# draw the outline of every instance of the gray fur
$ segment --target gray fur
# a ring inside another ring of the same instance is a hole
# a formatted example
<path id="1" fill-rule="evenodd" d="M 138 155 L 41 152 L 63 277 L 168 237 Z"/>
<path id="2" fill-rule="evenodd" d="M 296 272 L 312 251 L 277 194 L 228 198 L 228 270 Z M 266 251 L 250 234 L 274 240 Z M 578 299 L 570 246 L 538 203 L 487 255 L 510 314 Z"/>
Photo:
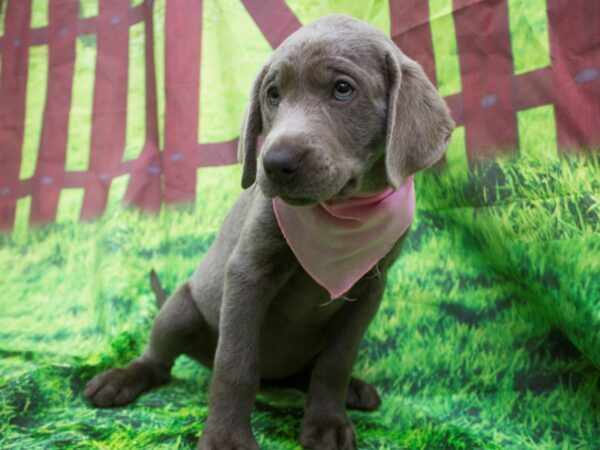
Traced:
<path id="1" fill-rule="evenodd" d="M 438 160 L 453 126 L 448 110 L 418 65 L 403 55 L 381 31 L 349 17 L 336 15 L 318 20 L 294 33 L 274 52 L 255 80 L 237 151 L 244 168 L 242 184 L 246 189 L 226 217 L 218 236 L 189 280 L 163 305 L 155 321 L 149 346 L 143 355 L 122 369 L 113 369 L 90 380 L 83 394 L 96 406 L 115 406 L 133 401 L 141 392 L 166 381 L 176 357 L 184 352 L 214 370 L 209 394 L 209 413 L 199 445 L 200 449 L 258 449 L 249 422 L 260 380 L 303 388 L 309 392 L 299 441 L 311 449 L 350 449 L 355 447 L 355 432 L 345 412 L 346 407 L 367 410 L 375 409 L 381 403 L 375 388 L 350 375 L 362 337 L 378 308 L 385 285 L 387 271 L 400 252 L 403 237 L 386 256 L 343 297 L 355 301 L 330 300 L 328 293 L 301 268 L 285 241 L 274 217 L 271 198 L 278 195 L 290 204 L 309 205 L 328 199 L 377 192 Z M 287 154 L 302 153 L 287 170 L 284 184 L 269 168 L 264 156 L 283 151 Z M 341 102 L 332 97 L 333 86 L 341 78 L 355 87 L 351 101 Z M 279 105 L 270 104 L 266 94 L 273 85 L 280 89 Z M 261 156 L 256 160 L 258 135 L 265 137 Z"/>

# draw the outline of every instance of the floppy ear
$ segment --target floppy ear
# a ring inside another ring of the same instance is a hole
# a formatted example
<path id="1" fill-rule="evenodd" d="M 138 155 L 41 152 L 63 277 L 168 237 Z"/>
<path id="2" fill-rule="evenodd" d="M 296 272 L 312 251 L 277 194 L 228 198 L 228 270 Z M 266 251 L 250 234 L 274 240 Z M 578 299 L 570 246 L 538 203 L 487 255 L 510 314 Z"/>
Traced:
<path id="1" fill-rule="evenodd" d="M 406 56 L 394 46 L 386 54 L 389 96 L 386 145 L 386 167 L 388 179 L 393 187 L 398 187 L 406 177 L 435 163 L 443 154 L 455 125 L 447 106 L 418 64 Z"/>
<path id="2" fill-rule="evenodd" d="M 237 150 L 238 161 L 243 165 L 242 186 L 245 190 L 255 182 L 257 168 L 256 155 L 257 139 L 263 128 L 259 94 L 263 79 L 267 72 L 267 66 L 264 66 L 255 79 L 252 88 L 250 99 L 242 125 Z"/>

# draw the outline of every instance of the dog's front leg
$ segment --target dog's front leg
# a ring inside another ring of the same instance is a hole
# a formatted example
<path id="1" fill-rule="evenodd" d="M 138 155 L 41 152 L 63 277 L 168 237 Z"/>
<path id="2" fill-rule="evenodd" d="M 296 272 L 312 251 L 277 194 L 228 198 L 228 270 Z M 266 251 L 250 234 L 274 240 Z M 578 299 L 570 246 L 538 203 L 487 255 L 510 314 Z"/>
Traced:
<path id="1" fill-rule="evenodd" d="M 354 362 L 365 331 L 377 311 L 385 284 L 385 275 L 382 279 L 361 281 L 360 289 L 351 291 L 349 297 L 358 297 L 355 301 L 347 303 L 337 314 L 330 326 L 326 347 L 317 360 L 311 376 L 305 413 L 301 431 L 300 440 L 303 445 L 311 449 L 332 449 L 349 450 L 355 448 L 355 432 L 351 421 L 346 417 L 345 408 L 346 396 Z"/>
<path id="2" fill-rule="evenodd" d="M 260 380 L 259 361 L 259 339 L 261 324 L 266 310 L 274 295 L 290 275 L 293 264 L 280 264 L 282 259 L 270 254 L 270 250 L 245 247 L 242 241 L 231 257 L 226 270 L 224 293 L 219 329 L 219 339 L 215 357 L 209 400 L 209 413 L 198 447 L 203 450 L 230 449 L 259 449 L 252 433 L 250 418 Z"/>

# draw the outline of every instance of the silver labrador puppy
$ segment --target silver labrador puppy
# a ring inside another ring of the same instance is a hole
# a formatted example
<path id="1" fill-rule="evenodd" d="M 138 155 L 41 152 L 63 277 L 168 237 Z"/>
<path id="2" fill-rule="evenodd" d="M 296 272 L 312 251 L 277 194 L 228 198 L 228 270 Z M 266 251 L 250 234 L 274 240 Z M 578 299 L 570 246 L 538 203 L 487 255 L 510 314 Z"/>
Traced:
<path id="1" fill-rule="evenodd" d="M 379 305 L 386 282 L 386 272 L 399 253 L 404 235 L 372 270 L 355 283 L 345 296 L 354 302 L 335 299 L 303 269 L 286 242 L 274 213 L 272 198 L 278 197 L 290 205 L 313 205 L 324 201 L 377 193 L 389 187 L 397 187 L 412 174 L 440 159 L 454 126 L 448 109 L 417 63 L 405 56 L 380 30 L 349 17 L 334 14 L 311 23 L 293 34 L 273 53 L 253 83 L 250 102 L 242 129 L 238 153 L 243 166 L 242 186 L 246 188 L 225 219 L 219 234 L 190 279 L 164 304 L 154 322 L 150 343 L 145 353 L 122 369 L 113 369 L 93 378 L 86 386 L 84 394 L 94 406 L 119 406 L 129 403 L 146 390 L 167 382 L 176 357 L 184 353 L 213 369 L 209 398 L 209 412 L 199 444 L 200 449 L 258 449 L 249 421 L 260 381 L 273 380 L 308 390 L 300 440 L 304 446 L 314 449 L 350 449 L 355 447 L 355 430 L 345 411 L 346 407 L 367 410 L 375 409 L 381 403 L 375 388 L 351 375 L 360 342 Z M 256 152 L 259 133 L 265 138 L 257 165 Z"/>

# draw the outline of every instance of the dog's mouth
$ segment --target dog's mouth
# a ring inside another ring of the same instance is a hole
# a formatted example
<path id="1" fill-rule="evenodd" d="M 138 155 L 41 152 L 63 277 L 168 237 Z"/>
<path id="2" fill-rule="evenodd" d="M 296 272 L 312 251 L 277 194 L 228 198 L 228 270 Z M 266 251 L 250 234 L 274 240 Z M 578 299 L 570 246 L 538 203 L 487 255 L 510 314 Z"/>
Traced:
<path id="1" fill-rule="evenodd" d="M 357 177 L 351 177 L 344 185 L 340 191 L 333 197 L 328 200 L 338 199 L 342 199 L 350 197 L 355 193 L 358 188 L 359 182 Z"/>
<path id="2" fill-rule="evenodd" d="M 293 206 L 303 207 L 314 206 L 314 205 L 319 203 L 321 201 L 319 200 L 312 199 L 306 198 L 297 198 L 285 196 L 280 196 L 280 197 L 285 203 L 290 205 Z"/>
<path id="3" fill-rule="evenodd" d="M 299 197 L 279 194 L 278 196 L 286 203 L 292 206 L 305 207 L 313 206 L 321 202 L 325 201 L 342 199 L 350 197 L 356 189 L 358 185 L 358 182 L 356 178 L 351 178 L 342 188 L 339 192 L 330 197 L 324 198 L 317 198 Z"/>

